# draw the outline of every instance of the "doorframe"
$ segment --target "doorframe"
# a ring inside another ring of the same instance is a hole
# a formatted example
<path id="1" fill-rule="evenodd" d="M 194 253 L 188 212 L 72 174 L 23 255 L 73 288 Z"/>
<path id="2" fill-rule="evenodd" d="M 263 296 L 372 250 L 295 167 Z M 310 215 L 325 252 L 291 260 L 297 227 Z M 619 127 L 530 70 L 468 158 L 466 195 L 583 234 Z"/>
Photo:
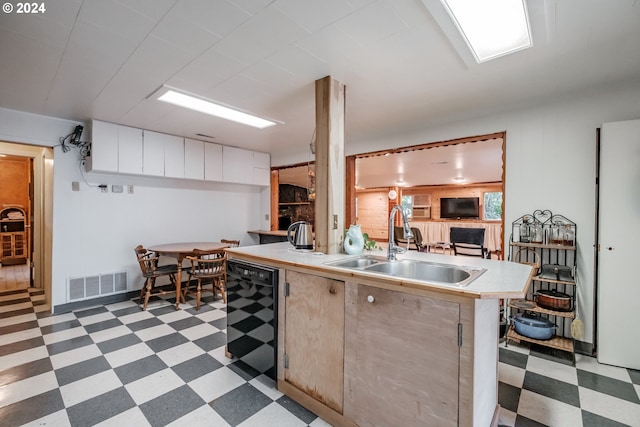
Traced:
<path id="1" fill-rule="evenodd" d="M 33 265 L 33 281 L 36 288 L 44 289 L 46 305 L 51 310 L 52 261 L 52 237 L 53 215 L 53 148 L 0 141 L 0 152 L 9 155 L 31 158 L 33 166 L 33 198 L 31 202 L 33 206 L 33 219 L 30 232 L 33 236 L 32 259 L 29 260 Z"/>

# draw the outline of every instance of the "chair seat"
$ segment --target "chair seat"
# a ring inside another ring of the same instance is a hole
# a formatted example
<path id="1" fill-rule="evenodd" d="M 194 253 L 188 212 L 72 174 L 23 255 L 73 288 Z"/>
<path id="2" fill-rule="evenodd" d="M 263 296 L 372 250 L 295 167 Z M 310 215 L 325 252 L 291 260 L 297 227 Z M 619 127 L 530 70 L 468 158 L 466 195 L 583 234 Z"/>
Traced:
<path id="1" fill-rule="evenodd" d="M 141 269 L 142 275 L 145 281 L 140 294 L 140 304 L 144 301 L 143 310 L 146 310 L 150 295 L 163 294 L 170 292 L 165 290 L 163 285 L 156 287 L 156 279 L 164 276 L 168 278 L 173 288 L 172 292 L 175 292 L 176 286 L 175 276 L 178 270 L 177 264 L 164 265 L 158 266 L 159 256 L 153 252 L 146 250 L 141 244 L 134 249 Z M 180 297 L 178 294 L 176 298 Z"/>
<path id="2" fill-rule="evenodd" d="M 183 289 L 183 300 L 185 300 L 187 294 L 196 294 L 196 310 L 199 310 L 202 289 L 204 285 L 211 285 L 215 297 L 218 290 L 226 304 L 226 255 L 223 249 L 212 253 L 201 253 L 195 250 L 196 256 L 186 258 L 191 262 L 188 283 Z"/>

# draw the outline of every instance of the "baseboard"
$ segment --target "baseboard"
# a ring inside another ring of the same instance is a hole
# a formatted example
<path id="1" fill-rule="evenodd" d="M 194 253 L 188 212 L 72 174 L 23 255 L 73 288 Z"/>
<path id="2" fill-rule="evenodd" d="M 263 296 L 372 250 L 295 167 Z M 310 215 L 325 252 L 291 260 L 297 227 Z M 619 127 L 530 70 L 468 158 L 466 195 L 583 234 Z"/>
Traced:
<path id="1" fill-rule="evenodd" d="M 88 299 L 71 303 L 62 304 L 54 306 L 51 313 L 57 314 L 61 314 L 81 309 L 110 304 L 130 300 L 133 298 L 139 297 L 141 291 L 132 291 L 123 293 L 110 295 L 96 298 Z"/>
<path id="2" fill-rule="evenodd" d="M 574 353 L 590 356 L 594 356 L 594 348 L 592 343 L 589 343 L 575 340 L 574 343 Z"/>

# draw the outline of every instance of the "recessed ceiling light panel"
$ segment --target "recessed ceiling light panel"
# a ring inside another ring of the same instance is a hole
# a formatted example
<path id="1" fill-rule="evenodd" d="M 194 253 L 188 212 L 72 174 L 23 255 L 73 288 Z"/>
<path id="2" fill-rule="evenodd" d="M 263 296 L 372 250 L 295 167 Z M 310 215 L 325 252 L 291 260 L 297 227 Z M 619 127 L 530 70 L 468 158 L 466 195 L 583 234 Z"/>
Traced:
<path id="1" fill-rule="evenodd" d="M 262 129 L 278 124 L 275 121 L 264 119 L 204 98 L 189 94 L 167 86 L 163 86 L 151 96 L 158 100 L 178 106 L 236 122 Z"/>
<path id="2" fill-rule="evenodd" d="M 527 9 L 526 0 L 440 0 L 451 17 L 473 54 L 477 62 L 485 62 L 532 46 L 532 40 Z"/>

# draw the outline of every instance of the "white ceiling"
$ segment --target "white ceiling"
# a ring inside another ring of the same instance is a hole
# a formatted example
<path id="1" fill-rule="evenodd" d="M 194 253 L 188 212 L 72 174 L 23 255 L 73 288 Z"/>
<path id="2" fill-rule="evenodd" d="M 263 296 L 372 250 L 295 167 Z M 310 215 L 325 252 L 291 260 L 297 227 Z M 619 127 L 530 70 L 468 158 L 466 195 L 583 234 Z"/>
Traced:
<path id="1" fill-rule="evenodd" d="M 25 15 L 0 13 L 0 107 L 75 120 L 96 119 L 201 139 L 197 134 L 214 136 L 210 141 L 274 153 L 291 149 L 305 151 L 315 124 L 314 81 L 329 74 L 347 86 L 346 141 L 366 141 L 369 136 L 420 128 L 455 119 L 537 103 L 542 100 L 640 78 L 640 5 L 637 0 L 529 0 L 535 47 L 487 63 L 475 64 L 456 38 L 438 24 L 439 15 L 426 7 L 436 0 L 61 0 L 45 2 L 46 13 Z M 285 123 L 261 131 L 147 99 L 163 83 Z"/>

